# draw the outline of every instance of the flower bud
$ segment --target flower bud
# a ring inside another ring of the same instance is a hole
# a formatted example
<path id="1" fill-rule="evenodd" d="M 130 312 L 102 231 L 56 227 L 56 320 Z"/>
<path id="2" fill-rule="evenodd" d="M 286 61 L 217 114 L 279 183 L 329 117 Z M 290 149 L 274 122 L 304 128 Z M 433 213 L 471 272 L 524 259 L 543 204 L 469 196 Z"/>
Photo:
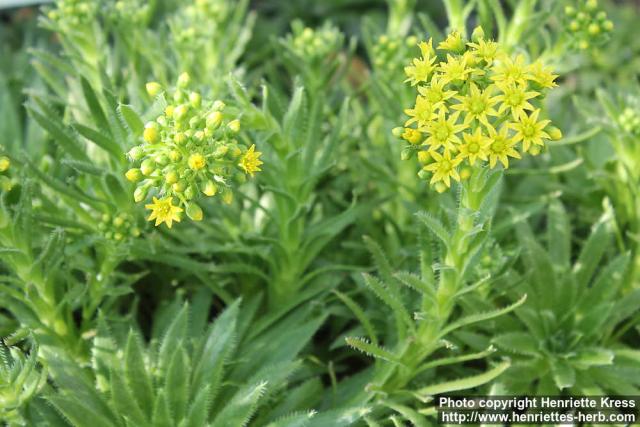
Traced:
<path id="1" fill-rule="evenodd" d="M 572 20 L 569 25 L 570 30 L 575 32 L 579 30 L 580 26 L 578 22 L 576 20 Z"/>
<path id="2" fill-rule="evenodd" d="M 540 154 L 541 152 L 541 150 L 539 146 L 532 146 L 529 150 L 529 154 L 536 156 Z"/>
<path id="3" fill-rule="evenodd" d="M 10 160 L 7 156 L 3 156 L 1 157 L 0 158 L 0 172 L 4 172 L 8 170 L 10 168 L 11 164 Z"/>
<path id="4" fill-rule="evenodd" d="M 227 124 L 228 129 L 234 133 L 236 133 L 240 131 L 240 129 L 241 125 L 239 120 L 237 119 L 235 119 L 233 120 Z"/>
<path id="5" fill-rule="evenodd" d="M 413 156 L 414 150 L 413 150 L 410 148 L 406 148 L 401 151 L 401 159 L 404 160 L 408 160 Z"/>
<path id="6" fill-rule="evenodd" d="M 589 49 L 590 46 L 588 42 L 584 40 L 583 40 L 579 42 L 578 46 L 581 50 L 585 50 Z"/>
<path id="7" fill-rule="evenodd" d="M 172 190 L 176 193 L 181 193 L 185 190 L 186 186 L 185 182 L 183 181 L 178 181 L 172 185 Z"/>
<path id="8" fill-rule="evenodd" d="M 181 132 L 179 132 L 174 135 L 174 141 L 175 143 L 180 145 L 186 142 L 187 138 L 185 134 Z"/>
<path id="9" fill-rule="evenodd" d="M 217 147 L 213 154 L 214 157 L 216 158 L 220 158 L 225 156 L 229 151 L 229 147 L 225 145 L 224 145 Z"/>
<path id="10" fill-rule="evenodd" d="M 437 182 L 434 186 L 435 190 L 439 193 L 443 193 L 447 190 L 447 186 L 442 182 Z"/>
<path id="11" fill-rule="evenodd" d="M 196 191 L 194 187 L 192 186 L 188 186 L 185 190 L 183 194 L 186 199 L 189 200 L 194 198 L 196 194 Z"/>
<path id="12" fill-rule="evenodd" d="M 235 146 L 231 146 L 229 154 L 230 154 L 231 158 L 235 159 L 239 157 L 242 153 L 242 151 L 238 146 L 234 145 Z"/>
<path id="13" fill-rule="evenodd" d="M 140 170 L 141 169 L 133 168 L 127 171 L 125 175 L 127 179 L 131 182 L 137 182 L 142 179 L 143 175 Z"/>
<path id="14" fill-rule="evenodd" d="M 128 153 L 129 158 L 134 161 L 141 159 L 143 155 L 144 154 L 142 149 L 138 146 L 135 147 L 133 147 Z"/>
<path id="15" fill-rule="evenodd" d="M 570 17 L 573 16 L 576 12 L 575 8 L 571 6 L 566 6 L 564 10 L 566 15 Z"/>
<path id="16" fill-rule="evenodd" d="M 428 179 L 431 174 L 429 171 L 423 168 L 418 172 L 418 176 L 419 178 L 424 180 Z"/>
<path id="17" fill-rule="evenodd" d="M 199 170 L 205 167 L 206 165 L 206 161 L 203 155 L 199 153 L 194 153 L 196 154 L 193 154 L 189 157 L 188 162 L 189 167 L 193 170 Z"/>
<path id="18" fill-rule="evenodd" d="M 223 111 L 226 106 L 226 105 L 223 101 L 219 100 L 216 100 L 213 104 L 212 109 L 215 111 Z"/>
<path id="19" fill-rule="evenodd" d="M 593 10 L 597 9 L 598 5 L 598 1 L 596 0 L 587 0 L 586 5 L 585 5 L 587 10 Z"/>
<path id="20" fill-rule="evenodd" d="M 169 161 L 168 157 L 162 154 L 159 154 L 161 155 L 157 155 L 154 159 L 154 161 L 157 165 L 164 166 L 166 165 L 170 162 Z"/>
<path id="21" fill-rule="evenodd" d="M 603 26 L 603 27 L 606 31 L 610 31 L 613 30 L 614 26 L 613 22 L 611 20 L 607 20 L 602 24 Z"/>
<path id="22" fill-rule="evenodd" d="M 233 193 L 230 189 L 226 188 L 223 190 L 222 197 L 222 201 L 226 204 L 228 205 L 232 203 L 233 201 Z"/>
<path id="23" fill-rule="evenodd" d="M 222 120 L 222 113 L 219 111 L 214 111 L 207 116 L 206 120 L 206 124 L 208 127 L 217 128 L 220 124 Z"/>
<path id="24" fill-rule="evenodd" d="M 484 39 L 485 35 L 485 34 L 481 26 L 477 26 L 473 31 L 471 37 L 472 41 L 477 43 L 480 40 Z"/>
<path id="25" fill-rule="evenodd" d="M 217 186 L 213 181 L 210 180 L 206 182 L 202 191 L 205 195 L 211 197 L 215 195 L 218 191 L 218 187 Z"/>
<path id="26" fill-rule="evenodd" d="M 139 237 L 141 235 L 141 231 L 136 227 L 134 227 L 131 231 L 131 235 L 135 237 Z"/>
<path id="27" fill-rule="evenodd" d="M 197 204 L 193 203 L 188 203 L 186 207 L 186 213 L 189 218 L 195 221 L 201 221 L 203 218 L 203 212 L 202 210 Z"/>
<path id="28" fill-rule="evenodd" d="M 396 127 L 392 129 L 392 132 L 393 136 L 398 137 L 398 138 L 401 137 L 404 131 L 404 128 L 402 127 Z"/>
<path id="29" fill-rule="evenodd" d="M 180 105 L 174 109 L 174 118 L 179 121 L 183 120 L 186 116 L 188 111 L 188 107 L 187 106 L 183 104 L 184 105 Z"/>
<path id="30" fill-rule="evenodd" d="M 173 105 L 168 105 L 165 109 L 165 113 L 166 117 L 171 118 L 173 117 L 173 115 L 175 108 Z"/>
<path id="31" fill-rule="evenodd" d="M 595 23 L 591 23 L 588 27 L 588 30 L 589 34 L 594 35 L 596 35 L 600 33 L 600 27 L 599 25 Z"/>
<path id="32" fill-rule="evenodd" d="M 147 92 L 149 96 L 154 97 L 156 97 L 162 90 L 163 89 L 161 85 L 157 82 L 147 82 L 145 86 Z"/>
<path id="33" fill-rule="evenodd" d="M 181 88 L 184 88 L 189 85 L 190 81 L 190 76 L 188 73 L 184 72 L 178 77 L 177 86 Z"/>
<path id="34" fill-rule="evenodd" d="M 459 175 L 460 175 L 460 179 L 464 181 L 465 180 L 469 179 L 471 175 L 471 168 L 467 167 L 463 167 L 465 168 L 462 168 Z"/>
<path id="35" fill-rule="evenodd" d="M 192 107 L 195 108 L 199 108 L 201 105 L 202 98 L 200 94 L 196 92 L 191 92 L 189 96 L 189 101 Z"/>
<path id="36" fill-rule="evenodd" d="M 143 134 L 143 138 L 147 143 L 154 144 L 158 142 L 160 138 L 160 135 L 158 130 L 157 127 L 150 126 L 145 128 Z"/>
<path id="37" fill-rule="evenodd" d="M 554 126 L 551 126 L 547 131 L 552 140 L 560 140 L 562 137 L 563 136 L 561 130 L 558 128 Z"/>
<path id="38" fill-rule="evenodd" d="M 121 227 L 124 223 L 125 221 L 123 217 L 121 216 L 117 216 L 113 221 L 113 225 L 116 227 Z"/>
<path id="39" fill-rule="evenodd" d="M 427 151 L 419 151 L 417 155 L 418 161 L 422 164 L 426 164 L 430 162 L 431 158 L 431 156 L 429 152 Z"/>
<path id="40" fill-rule="evenodd" d="M 152 174 L 154 172 L 155 168 L 155 161 L 154 163 L 151 159 L 147 159 L 142 162 L 140 169 L 143 175 L 148 176 Z"/>
<path id="41" fill-rule="evenodd" d="M 165 182 L 170 185 L 175 183 L 178 181 L 179 177 L 176 171 L 172 170 L 165 175 Z"/>
<path id="42" fill-rule="evenodd" d="M 148 187 L 138 187 L 134 192 L 134 201 L 136 202 L 140 202 L 146 198 L 148 191 Z"/>
<path id="43" fill-rule="evenodd" d="M 201 142 L 202 141 L 205 139 L 205 132 L 201 131 L 197 131 L 196 133 L 195 131 L 194 137 L 196 140 Z"/>

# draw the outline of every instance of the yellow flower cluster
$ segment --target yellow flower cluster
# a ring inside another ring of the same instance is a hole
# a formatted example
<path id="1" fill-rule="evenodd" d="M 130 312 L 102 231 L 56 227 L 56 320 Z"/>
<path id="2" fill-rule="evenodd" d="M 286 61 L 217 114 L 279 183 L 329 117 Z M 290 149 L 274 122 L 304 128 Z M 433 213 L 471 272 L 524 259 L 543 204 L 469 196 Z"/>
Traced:
<path id="1" fill-rule="evenodd" d="M 451 186 L 451 179 L 459 181 L 468 177 L 473 166 L 486 162 L 492 169 L 500 162 L 505 168 L 509 166 L 509 157 L 520 158 L 523 151 L 538 155 L 545 139 L 557 139 L 561 137 L 561 130 L 549 126 L 550 121 L 541 119 L 540 101 L 549 89 L 554 87 L 556 76 L 539 62 L 527 64 L 523 55 L 509 56 L 497 42 L 485 39 L 481 28 L 477 28 L 470 43 L 457 32 L 452 33 L 434 49 L 432 40 L 418 44 L 421 54 L 405 67 L 406 81 L 416 88 L 417 94 L 414 107 L 404 110 L 409 117 L 403 127 L 393 129 L 393 134 L 406 141 L 409 154 L 416 154 L 422 166 L 420 178 L 429 178 L 439 193 Z"/>
<path id="2" fill-rule="evenodd" d="M 200 93 L 187 90 L 190 78 L 185 72 L 179 77 L 177 88 L 171 93 L 164 92 L 172 101 L 156 119 L 146 124 L 142 135 L 143 143 L 130 150 L 129 157 L 140 165 L 127 171 L 127 179 L 138 184 L 134 194 L 135 202 L 141 202 L 152 191 L 162 199 L 153 196 L 153 203 L 145 206 L 152 211 L 149 220 L 156 220 L 156 226 L 164 222 L 170 228 L 173 222 L 179 222 L 184 211 L 191 220 L 200 221 L 203 217 L 203 212 L 196 202 L 197 197 L 220 195 L 226 204 L 233 200 L 232 182 L 243 183 L 248 175 L 252 176 L 261 169 L 260 152 L 255 151 L 255 145 L 247 146 L 236 138 L 241 126 L 240 120 L 231 113 L 227 113 L 225 104 L 219 100 L 204 100 Z M 164 90 L 158 83 L 147 83 L 147 90 L 151 96 L 157 96 Z"/>
<path id="3" fill-rule="evenodd" d="M 566 26 L 570 34 L 570 40 L 572 47 L 576 47 L 581 50 L 586 50 L 594 46 L 603 44 L 608 38 L 609 34 L 614 26 L 613 22 L 607 18 L 607 13 L 599 7 L 598 0 L 576 0 L 573 5 L 567 5 L 565 8 L 565 14 Z"/>

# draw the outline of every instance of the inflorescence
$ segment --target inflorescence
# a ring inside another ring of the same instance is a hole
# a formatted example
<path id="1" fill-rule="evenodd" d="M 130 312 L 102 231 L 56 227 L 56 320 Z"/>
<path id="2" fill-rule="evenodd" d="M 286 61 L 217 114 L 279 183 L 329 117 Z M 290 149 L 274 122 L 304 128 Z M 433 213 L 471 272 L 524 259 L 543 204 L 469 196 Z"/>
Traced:
<path id="1" fill-rule="evenodd" d="M 142 136 L 143 143 L 129 150 L 129 159 L 139 163 L 138 167 L 128 170 L 126 174 L 127 179 L 138 184 L 134 196 L 135 202 L 142 202 L 148 195 L 153 194 L 153 203 L 147 204 L 146 208 L 152 211 L 149 220 L 155 220 L 156 226 L 164 222 L 170 228 L 173 222 L 179 222 L 184 211 L 194 222 L 203 219 L 203 211 L 195 201 L 202 196 L 212 197 L 219 194 L 225 203 L 231 203 L 233 198 L 232 183 L 245 183 L 247 175 L 252 176 L 261 169 L 260 152 L 255 150 L 255 145 L 247 146 L 236 138 L 241 126 L 240 119 L 225 109 L 225 103 L 219 100 L 205 100 L 200 93 L 187 90 L 190 78 L 185 72 L 179 78 L 176 90 L 164 92 L 170 100 L 163 113 L 154 120 L 147 123 Z M 147 90 L 151 96 L 157 96 L 165 90 L 157 83 L 147 83 Z"/>
<path id="2" fill-rule="evenodd" d="M 562 135 L 559 129 L 548 125 L 551 121 L 541 118 L 541 102 L 548 90 L 556 86 L 556 76 L 539 62 L 527 64 L 522 53 L 511 57 L 496 42 L 485 39 L 482 29 L 478 27 L 473 34 L 471 43 L 466 41 L 459 32 L 454 31 L 434 50 L 431 39 L 418 45 L 422 56 L 413 59 L 409 66 L 405 67 L 406 81 L 417 90 L 415 105 L 404 112 L 409 116 L 403 127 L 393 129 L 394 134 L 408 143 L 402 157 L 409 157 L 415 154 L 422 166 L 418 176 L 424 179 L 431 177 L 430 181 L 440 193 L 450 187 L 452 178 L 457 181 L 468 178 L 472 167 L 487 162 L 492 169 L 500 162 L 506 169 L 509 165 L 509 157 L 521 159 L 521 153 L 539 154 L 545 139 L 559 139 Z"/>
<path id="3" fill-rule="evenodd" d="M 607 13 L 599 7 L 597 0 L 578 0 L 572 5 L 565 6 L 565 16 L 566 26 L 570 35 L 571 47 L 586 50 L 596 46 L 601 45 L 606 42 L 614 26 L 612 21 L 607 18 Z"/>

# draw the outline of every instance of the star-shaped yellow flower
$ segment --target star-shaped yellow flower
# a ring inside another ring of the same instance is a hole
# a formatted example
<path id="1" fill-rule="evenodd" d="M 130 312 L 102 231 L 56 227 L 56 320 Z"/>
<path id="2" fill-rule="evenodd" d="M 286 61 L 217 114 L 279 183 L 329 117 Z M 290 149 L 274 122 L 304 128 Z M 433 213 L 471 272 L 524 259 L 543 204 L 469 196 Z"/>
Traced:
<path id="1" fill-rule="evenodd" d="M 263 163 L 259 158 L 262 153 L 255 150 L 255 144 L 252 144 L 250 148 L 246 151 L 240 160 L 239 166 L 247 173 L 253 176 L 255 172 L 261 171 L 260 167 Z"/>
<path id="2" fill-rule="evenodd" d="M 465 143 L 458 146 L 459 152 L 456 157 L 461 160 L 468 159 L 469 165 L 474 166 L 476 159 L 487 160 L 487 151 L 492 141 L 487 136 L 483 134 L 479 126 L 474 133 L 464 133 L 463 136 Z"/>
<path id="3" fill-rule="evenodd" d="M 434 162 L 424 167 L 424 170 L 434 172 L 430 182 L 432 184 L 442 181 L 450 188 L 451 182 L 451 177 L 457 181 L 460 181 L 460 177 L 456 169 L 456 167 L 463 161 L 457 158 L 452 159 L 450 151 L 445 151 L 443 155 L 435 151 L 429 152 L 434 160 Z"/>
<path id="4" fill-rule="evenodd" d="M 418 126 L 424 126 L 432 119 L 433 115 L 433 104 L 426 98 L 422 96 L 418 95 L 416 99 L 415 105 L 413 109 L 407 109 L 403 112 L 411 117 L 405 122 L 405 126 L 408 126 L 417 121 Z"/>
<path id="5" fill-rule="evenodd" d="M 493 81 L 498 82 L 510 83 L 525 84 L 527 79 L 530 78 L 528 67 L 525 64 L 524 56 L 520 54 L 515 57 L 515 60 L 507 56 L 500 59 L 492 68 L 494 74 L 491 78 Z"/>
<path id="6" fill-rule="evenodd" d="M 167 227 L 171 229 L 173 221 L 180 222 L 180 214 L 183 210 L 182 208 L 173 205 L 171 195 L 163 199 L 159 199 L 153 196 L 153 203 L 145 205 L 145 208 L 152 210 L 150 216 L 146 219 L 150 221 L 156 219 L 155 226 L 159 226 L 162 222 L 166 223 Z"/>
<path id="7" fill-rule="evenodd" d="M 457 91 L 453 90 L 446 90 L 445 87 L 447 83 L 442 77 L 441 75 L 435 74 L 431 80 L 429 86 L 419 86 L 418 91 L 422 96 L 432 104 L 434 110 L 443 109 L 447 112 L 447 108 L 445 104 L 446 101 L 456 95 Z"/>
<path id="8" fill-rule="evenodd" d="M 492 85 L 483 91 L 482 91 L 473 83 L 471 83 L 469 93 L 465 96 L 460 96 L 455 98 L 460 101 L 460 103 L 452 106 L 452 109 L 466 112 L 464 121 L 465 125 L 471 123 L 474 119 L 489 127 L 488 116 L 497 116 L 498 114 L 493 107 L 497 102 L 496 97 L 491 97 L 491 93 Z"/>
<path id="9" fill-rule="evenodd" d="M 527 100 L 537 97 L 540 93 L 533 91 L 527 91 L 526 85 L 519 85 L 511 83 L 502 83 L 497 86 L 503 92 L 494 99 L 502 103 L 498 110 L 498 114 L 501 114 L 507 110 L 510 110 L 514 119 L 517 119 L 526 110 L 534 110 L 534 107 Z"/>
<path id="10" fill-rule="evenodd" d="M 444 146 L 445 150 L 455 150 L 455 145 L 461 142 L 460 138 L 456 135 L 468 126 L 464 124 L 457 124 L 460 113 L 458 112 L 448 116 L 441 109 L 436 119 L 430 122 L 424 129 L 429 133 L 429 137 L 425 140 L 425 144 L 430 145 L 430 150 L 436 150 L 442 146 Z"/>
<path id="11" fill-rule="evenodd" d="M 532 144 L 541 146 L 545 145 L 543 139 L 551 139 L 550 135 L 543 130 L 550 122 L 550 120 L 544 120 L 538 121 L 540 110 L 536 109 L 530 116 L 525 113 L 520 114 L 517 122 L 510 124 L 511 128 L 516 131 L 514 138 L 515 141 L 522 141 L 524 151 L 527 152 Z"/>
<path id="12" fill-rule="evenodd" d="M 488 149 L 489 163 L 491 168 L 495 167 L 498 160 L 502 163 L 505 168 L 509 167 L 508 156 L 519 159 L 522 158 L 521 157 L 518 151 L 513 147 L 518 143 L 513 138 L 509 136 L 509 128 L 505 124 L 498 133 L 495 129 L 490 129 L 489 131 L 491 143 Z"/>

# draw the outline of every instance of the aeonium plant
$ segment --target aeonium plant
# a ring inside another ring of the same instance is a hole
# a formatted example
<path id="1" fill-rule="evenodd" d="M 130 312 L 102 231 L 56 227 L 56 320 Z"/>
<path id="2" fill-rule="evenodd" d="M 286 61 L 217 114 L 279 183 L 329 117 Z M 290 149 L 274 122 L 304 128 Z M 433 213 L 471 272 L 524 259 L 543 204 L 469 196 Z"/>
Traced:
<path id="1" fill-rule="evenodd" d="M 203 99 L 200 93 L 187 90 L 190 78 L 186 72 L 178 77 L 177 88 L 165 91 L 160 84 L 153 82 L 147 84 L 147 90 L 151 96 L 159 96 L 163 93 L 168 101 L 163 113 L 154 120 L 146 123 L 142 136 L 143 142 L 129 151 L 130 160 L 140 164 L 126 172 L 127 179 L 138 184 L 133 196 L 136 202 L 141 202 L 151 195 L 153 202 L 144 206 L 152 212 L 147 220 L 154 221 L 156 226 L 164 223 L 171 229 L 173 222 L 180 222 L 183 211 L 194 221 L 201 221 L 204 213 L 196 201 L 203 196 L 210 197 L 220 194 L 224 203 L 231 203 L 233 199 L 233 184 L 243 183 L 261 169 L 260 152 L 255 150 L 255 145 L 247 146 L 237 136 L 241 126 L 240 119 L 233 113 L 227 111 L 225 103 L 220 100 Z"/>

